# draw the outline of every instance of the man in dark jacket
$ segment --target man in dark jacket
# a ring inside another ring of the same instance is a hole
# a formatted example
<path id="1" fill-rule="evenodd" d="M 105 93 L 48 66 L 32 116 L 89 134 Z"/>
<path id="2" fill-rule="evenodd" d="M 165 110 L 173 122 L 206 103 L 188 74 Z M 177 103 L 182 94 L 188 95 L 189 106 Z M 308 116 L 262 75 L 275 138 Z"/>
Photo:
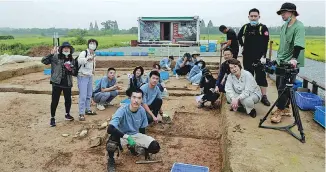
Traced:
<path id="1" fill-rule="evenodd" d="M 75 119 L 70 115 L 71 101 L 71 89 L 73 85 L 72 77 L 72 73 L 75 72 L 73 67 L 75 63 L 72 55 L 74 50 L 72 46 L 67 42 L 63 42 L 63 43 L 58 50 L 56 46 L 48 56 L 42 58 L 42 63 L 47 65 L 51 64 L 51 75 L 50 82 L 52 85 L 52 91 L 51 112 L 51 116 L 50 123 L 51 127 L 56 126 L 55 117 L 56 108 L 57 108 L 61 93 L 63 90 L 65 101 L 65 108 L 66 112 L 65 119 L 71 121 Z"/>
<path id="2" fill-rule="evenodd" d="M 230 48 L 226 48 L 223 53 L 224 59 L 225 61 L 221 64 L 221 68 L 220 68 L 218 77 L 216 81 L 216 85 L 215 90 L 217 92 L 224 92 L 225 94 L 225 89 L 224 91 L 227 75 L 231 73 L 230 72 L 229 67 L 228 60 L 232 59 L 233 56 L 232 51 Z"/>
<path id="3" fill-rule="evenodd" d="M 260 62 L 265 65 L 266 61 L 266 56 L 269 39 L 269 32 L 265 24 L 259 23 L 260 13 L 258 9 L 254 8 L 249 11 L 249 17 L 250 23 L 243 26 L 240 30 L 238 34 L 238 39 L 240 44 L 243 48 L 243 61 L 244 69 L 252 73 L 255 78 L 258 85 L 260 86 L 262 95 L 263 95 L 261 101 L 265 106 L 270 106 L 270 103 L 267 98 L 266 91 L 268 85 L 264 69 L 261 65 L 257 65 L 253 66 L 253 64 L 256 64 Z"/>

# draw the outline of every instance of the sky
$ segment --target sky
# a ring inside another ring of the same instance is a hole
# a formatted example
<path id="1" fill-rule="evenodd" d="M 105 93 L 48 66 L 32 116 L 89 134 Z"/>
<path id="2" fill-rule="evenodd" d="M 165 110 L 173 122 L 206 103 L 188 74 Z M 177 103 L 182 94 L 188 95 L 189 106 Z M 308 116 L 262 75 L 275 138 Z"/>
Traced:
<path id="1" fill-rule="evenodd" d="M 246 0 L 161 0 L 33 0 L 22 0 L 18 1 L 14 0 L 0 0 L 0 27 L 23 28 L 48 28 L 52 27 L 61 28 L 77 28 L 88 29 L 90 22 L 97 22 L 101 29 L 101 22 L 108 20 L 117 20 L 120 29 L 128 29 L 137 25 L 137 17 L 154 16 L 197 16 L 205 20 L 206 26 L 210 19 L 215 26 L 223 25 L 239 27 L 248 22 L 248 13 L 251 8 L 259 8 L 261 16 L 260 22 L 269 26 L 279 26 L 283 24 L 282 18 L 275 13 L 285 1 L 258 0 L 254 1 Z M 305 26 L 325 26 L 325 0 L 313 1 L 297 1 L 293 0 L 289 2 L 295 3 L 300 16 L 297 18 L 302 21 Z"/>

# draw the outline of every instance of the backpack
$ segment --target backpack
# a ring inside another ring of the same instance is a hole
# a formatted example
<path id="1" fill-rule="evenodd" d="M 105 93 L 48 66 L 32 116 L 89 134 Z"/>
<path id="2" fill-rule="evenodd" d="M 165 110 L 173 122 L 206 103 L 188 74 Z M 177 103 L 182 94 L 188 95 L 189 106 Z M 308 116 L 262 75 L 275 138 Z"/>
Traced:
<path id="1" fill-rule="evenodd" d="M 79 56 L 77 56 L 74 60 L 74 66 L 72 72 L 73 70 L 72 75 L 76 77 L 77 77 L 79 70 L 81 67 L 82 66 L 78 64 L 78 60 Z M 86 54 L 85 56 L 86 58 L 88 54 L 87 50 L 84 50 Z"/>

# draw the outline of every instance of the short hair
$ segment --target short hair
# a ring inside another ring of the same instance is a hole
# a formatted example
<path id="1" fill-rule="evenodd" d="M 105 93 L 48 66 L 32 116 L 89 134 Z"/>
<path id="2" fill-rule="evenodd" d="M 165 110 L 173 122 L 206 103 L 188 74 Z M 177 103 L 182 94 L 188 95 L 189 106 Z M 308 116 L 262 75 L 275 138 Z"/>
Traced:
<path id="1" fill-rule="evenodd" d="M 157 71 L 151 71 L 149 77 L 150 75 L 150 78 L 154 75 L 158 76 L 160 79 L 160 73 Z"/>
<path id="2" fill-rule="evenodd" d="M 116 71 L 116 69 L 111 67 L 109 68 L 108 68 L 107 72 L 112 71 L 110 70 Z"/>
<path id="3" fill-rule="evenodd" d="M 139 68 L 141 71 L 141 75 L 145 74 L 144 73 L 144 70 L 142 66 L 137 66 L 133 71 L 134 77 L 136 74 L 136 72 Z"/>
<path id="4" fill-rule="evenodd" d="M 129 97 L 133 96 L 132 95 L 132 93 L 140 93 L 143 95 L 140 97 L 143 97 L 144 93 L 143 92 L 140 88 L 132 87 L 128 88 L 126 91 L 126 95 Z"/>
<path id="5" fill-rule="evenodd" d="M 161 67 L 159 64 L 155 63 L 153 64 L 153 68 L 159 67 L 158 68 L 160 71 Z"/>
<path id="6" fill-rule="evenodd" d="M 232 50 L 231 48 L 225 48 L 223 52 L 228 51 L 230 51 L 233 55 Z"/>
<path id="7" fill-rule="evenodd" d="M 242 66 L 240 61 L 236 59 L 233 58 L 228 60 L 228 64 L 231 64 L 239 66 L 240 69 L 242 69 Z"/>
<path id="8" fill-rule="evenodd" d="M 226 29 L 228 28 L 224 25 L 222 25 L 219 27 L 219 31 L 222 32 Z"/>
<path id="9" fill-rule="evenodd" d="M 89 39 L 88 42 L 87 46 L 88 45 L 92 42 L 95 42 L 97 47 L 98 47 L 98 41 L 94 39 Z"/>
<path id="10" fill-rule="evenodd" d="M 173 56 L 169 56 L 169 59 L 174 60 L 174 57 Z"/>
<path id="11" fill-rule="evenodd" d="M 260 14 L 259 10 L 255 8 L 251 9 L 249 12 L 249 16 L 251 12 L 258 12 L 256 13 Z"/>

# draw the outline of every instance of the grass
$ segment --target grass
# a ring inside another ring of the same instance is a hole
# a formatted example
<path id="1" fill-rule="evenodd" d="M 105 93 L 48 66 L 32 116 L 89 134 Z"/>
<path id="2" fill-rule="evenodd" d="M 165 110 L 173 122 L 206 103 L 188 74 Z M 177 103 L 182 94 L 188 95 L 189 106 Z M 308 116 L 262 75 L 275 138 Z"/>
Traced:
<path id="1" fill-rule="evenodd" d="M 36 35 L 30 36 L 24 36 L 16 37 L 12 40 L 0 40 L 0 54 L 8 53 L 9 54 L 25 54 L 31 48 L 35 46 L 43 45 L 47 45 L 52 46 L 52 37 L 44 37 Z M 305 55 L 306 57 L 314 60 L 321 61 L 325 62 L 325 37 L 321 36 L 306 36 L 306 44 Z M 137 40 L 137 35 L 113 35 L 111 36 L 103 36 L 85 37 L 86 40 L 92 38 L 97 39 L 99 43 L 99 49 L 104 49 L 112 47 L 128 46 L 131 39 L 132 40 Z M 218 42 L 222 42 L 226 40 L 226 35 L 209 35 L 209 40 L 218 40 Z M 277 50 L 279 42 L 279 35 L 272 35 L 269 39 L 274 41 L 273 50 Z M 84 45 L 74 45 L 75 51 L 80 51 L 86 48 L 86 44 Z M 61 37 L 60 42 L 68 41 L 71 42 L 76 38 L 72 37 Z M 201 36 L 201 40 L 208 40 L 208 35 L 203 33 Z M 310 54 L 312 53 L 317 55 Z"/>

